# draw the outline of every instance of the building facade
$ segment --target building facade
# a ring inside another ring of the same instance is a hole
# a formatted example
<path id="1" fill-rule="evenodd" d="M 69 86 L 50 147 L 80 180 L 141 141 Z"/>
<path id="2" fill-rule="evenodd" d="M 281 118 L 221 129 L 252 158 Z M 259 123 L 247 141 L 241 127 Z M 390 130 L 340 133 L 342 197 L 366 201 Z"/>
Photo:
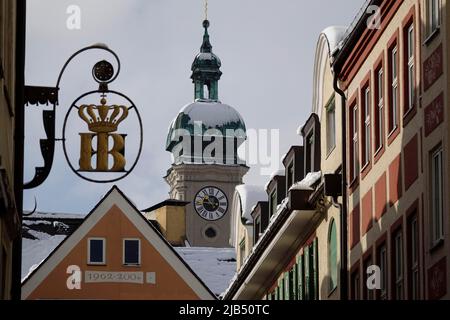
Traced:
<path id="1" fill-rule="evenodd" d="M 20 293 L 21 225 L 22 191 L 23 152 L 23 105 L 24 60 L 25 18 L 25 1 L 16 1 L 9 0 L 0 2 L 0 299 L 20 299 Z"/>
<path id="2" fill-rule="evenodd" d="M 117 187 L 113 187 L 86 217 L 79 227 L 59 244 L 55 250 L 34 270 L 25 278 L 22 288 L 22 299 L 104 299 L 193 300 L 203 299 L 212 300 L 215 296 L 156 229 L 131 203 Z"/>
<path id="3" fill-rule="evenodd" d="M 366 14 L 361 17 L 354 29 L 347 38 L 337 59 L 340 86 L 346 94 L 348 172 L 347 176 L 349 219 L 349 297 L 355 299 L 448 299 L 450 282 L 448 261 L 449 243 L 449 198 L 445 196 L 448 189 L 448 137 L 449 133 L 447 112 L 448 96 L 448 18 L 449 9 L 445 0 L 396 1 L 372 1 L 380 10 L 380 25 L 373 30 L 364 26 L 370 17 Z M 368 274 L 367 269 L 371 264 L 380 267 L 381 285 L 380 290 L 369 290 L 365 284 Z"/>
<path id="4" fill-rule="evenodd" d="M 226 292 L 225 299 L 309 300 L 324 299 L 339 299 L 340 265 L 340 211 L 337 203 L 342 201 L 338 194 L 333 198 L 326 193 L 329 174 L 338 181 L 341 170 L 341 138 L 337 125 L 340 121 L 341 105 L 333 87 L 332 54 L 347 28 L 337 27 L 329 27 L 321 33 L 317 45 L 314 72 L 314 96 L 311 116 L 299 129 L 302 145 L 291 147 L 282 159 L 283 169 L 274 173 L 265 186 L 265 199 L 260 199 L 247 206 L 251 208 L 251 229 L 244 224 L 250 220 L 233 219 L 238 231 L 242 229 L 240 242 L 235 240 L 236 248 L 238 275 Z M 234 197 L 233 216 L 246 213 L 238 211 L 243 197 Z M 243 192 L 237 188 L 236 195 Z M 246 237 L 253 240 L 247 242 Z"/>
<path id="5" fill-rule="evenodd" d="M 250 250 L 236 249 L 250 254 L 238 266 L 238 275 L 224 296 L 229 299 L 395 299 L 448 299 L 450 282 L 448 261 L 450 200 L 446 196 L 449 184 L 448 164 L 449 122 L 447 111 L 449 81 L 448 32 L 450 10 L 445 0 L 373 1 L 366 2 L 350 28 L 328 28 L 321 34 L 316 50 L 312 115 L 300 131 L 304 138 L 302 147 L 293 147 L 283 161 L 285 168 L 284 177 L 276 173 L 268 185 L 268 213 L 256 205 L 252 216 L 262 218 L 253 227 L 263 231 Z M 289 234 L 289 226 L 295 223 L 293 203 L 301 203 L 302 216 L 311 219 L 309 224 L 297 225 L 296 234 Z M 288 159 L 299 151 L 304 162 L 301 178 L 295 176 L 295 164 L 291 171 Z M 298 181 L 304 193 L 295 196 L 287 181 Z M 307 183 L 308 173 L 321 170 L 321 178 L 313 184 Z M 329 197 L 341 183 L 345 197 Z M 285 251 L 283 257 L 276 255 L 276 249 Z M 288 197 L 280 202 L 279 191 Z M 262 273 L 270 284 L 264 283 Z M 278 224 L 283 215 L 288 216 Z"/>

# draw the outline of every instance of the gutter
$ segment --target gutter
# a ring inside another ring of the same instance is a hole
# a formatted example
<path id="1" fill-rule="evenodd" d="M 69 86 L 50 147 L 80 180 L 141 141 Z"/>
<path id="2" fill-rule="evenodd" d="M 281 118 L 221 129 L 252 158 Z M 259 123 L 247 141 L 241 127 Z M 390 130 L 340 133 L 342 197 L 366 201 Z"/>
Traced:
<path id="1" fill-rule="evenodd" d="M 347 146 L 347 140 L 346 133 L 347 129 L 346 112 L 346 97 L 344 92 L 338 87 L 338 76 L 340 70 L 336 70 L 334 65 L 334 78 L 333 85 L 334 89 L 341 97 L 341 127 L 342 139 L 341 143 L 342 147 L 342 168 L 341 172 L 342 186 L 342 204 L 338 204 L 340 211 L 340 265 L 340 300 L 348 300 L 348 224 L 347 185 L 347 156 L 346 152 Z"/>

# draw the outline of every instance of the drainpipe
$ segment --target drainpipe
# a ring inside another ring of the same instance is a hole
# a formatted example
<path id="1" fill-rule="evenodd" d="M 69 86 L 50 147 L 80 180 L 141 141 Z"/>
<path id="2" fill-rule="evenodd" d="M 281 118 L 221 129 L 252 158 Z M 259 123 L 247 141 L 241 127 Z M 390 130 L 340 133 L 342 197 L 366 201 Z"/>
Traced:
<path id="1" fill-rule="evenodd" d="M 341 123 L 342 143 L 341 141 L 342 151 L 342 203 L 340 206 L 340 255 L 341 259 L 340 268 L 340 300 L 348 300 L 348 228 L 347 213 L 348 209 L 347 202 L 347 184 L 346 180 L 347 174 L 347 156 L 346 151 L 347 147 L 346 130 L 346 100 L 345 93 L 338 87 L 338 77 L 339 71 L 336 66 L 333 67 L 334 75 L 333 85 L 335 92 L 341 96 L 341 114 L 342 116 Z"/>

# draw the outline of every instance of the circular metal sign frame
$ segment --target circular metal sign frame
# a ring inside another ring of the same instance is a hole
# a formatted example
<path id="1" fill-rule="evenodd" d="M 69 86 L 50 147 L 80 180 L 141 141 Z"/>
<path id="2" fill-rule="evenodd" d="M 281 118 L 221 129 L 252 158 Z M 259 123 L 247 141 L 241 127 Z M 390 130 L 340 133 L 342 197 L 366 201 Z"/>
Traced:
<path id="1" fill-rule="evenodd" d="M 85 93 L 76 98 L 67 112 L 64 120 L 62 132 L 62 142 L 64 155 L 69 166 L 72 171 L 79 177 L 87 181 L 95 183 L 111 183 L 116 182 L 123 179 L 129 175 L 133 171 L 137 164 L 140 158 L 142 152 L 143 144 L 143 129 L 142 120 L 138 110 L 136 106 L 130 98 L 123 94 L 119 92 L 112 90 L 94 90 Z M 131 105 L 127 110 L 134 109 L 138 119 L 140 130 L 140 137 L 139 148 L 137 156 L 129 170 L 126 170 L 124 174 L 119 177 L 112 179 L 103 180 L 95 179 L 84 176 L 77 171 L 72 164 L 68 156 L 66 145 L 66 127 L 69 116 L 73 109 L 77 108 L 77 102 L 83 98 L 89 95 L 98 93 L 99 95 L 103 94 L 115 94 L 120 96 L 128 101 Z"/>

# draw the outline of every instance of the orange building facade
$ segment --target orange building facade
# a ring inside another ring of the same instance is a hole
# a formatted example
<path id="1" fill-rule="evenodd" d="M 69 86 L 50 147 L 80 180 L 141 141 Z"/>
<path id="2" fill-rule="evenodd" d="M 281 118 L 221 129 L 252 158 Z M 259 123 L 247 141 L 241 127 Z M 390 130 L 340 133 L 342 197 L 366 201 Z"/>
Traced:
<path id="1" fill-rule="evenodd" d="M 161 235 L 128 200 L 115 186 L 100 202 L 77 229 L 60 244 L 45 261 L 27 277 L 22 286 L 22 299 L 107 299 L 182 300 L 215 299 L 214 295 L 195 274 Z"/>

